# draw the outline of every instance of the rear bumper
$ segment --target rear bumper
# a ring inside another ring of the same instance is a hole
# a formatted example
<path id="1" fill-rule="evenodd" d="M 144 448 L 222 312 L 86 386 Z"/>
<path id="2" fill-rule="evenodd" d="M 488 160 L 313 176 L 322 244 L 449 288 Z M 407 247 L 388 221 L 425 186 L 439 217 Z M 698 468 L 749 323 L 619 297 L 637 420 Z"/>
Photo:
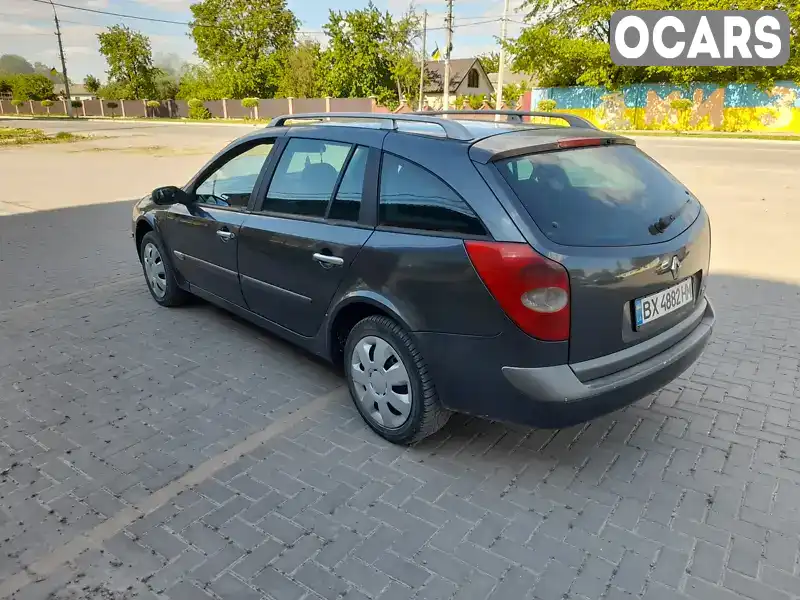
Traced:
<path id="1" fill-rule="evenodd" d="M 582 364 L 535 368 L 502 367 L 504 377 L 515 389 L 531 399 L 533 410 L 525 421 L 538 426 L 561 427 L 585 421 L 628 405 L 659 389 L 676 378 L 697 360 L 710 339 L 715 321 L 715 313 L 710 302 L 705 299 L 705 305 L 698 323 L 686 336 L 662 351 L 624 369 L 602 377 L 581 380 L 576 373 L 589 372 L 588 365 Z M 626 352 L 625 360 L 630 360 L 630 353 Z M 611 363 L 615 357 L 606 357 Z"/>
<path id="2" fill-rule="evenodd" d="M 416 335 L 443 404 L 450 409 L 490 419 L 546 428 L 560 428 L 583 422 L 626 406 L 656 391 L 679 376 L 697 360 L 711 337 L 715 316 L 712 305 L 705 298 L 695 313 L 686 319 L 683 325 L 623 351 L 584 363 L 566 364 L 566 349 L 557 344 L 543 346 L 544 353 L 552 358 L 564 355 L 564 365 L 538 367 L 506 366 L 510 364 L 531 364 L 520 340 L 506 333 L 490 338 L 422 333 Z"/>

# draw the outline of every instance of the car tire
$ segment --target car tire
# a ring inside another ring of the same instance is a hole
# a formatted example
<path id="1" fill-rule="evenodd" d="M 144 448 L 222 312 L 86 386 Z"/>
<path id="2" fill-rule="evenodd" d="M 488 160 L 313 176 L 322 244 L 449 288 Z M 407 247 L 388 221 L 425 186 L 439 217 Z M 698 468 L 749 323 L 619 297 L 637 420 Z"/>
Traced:
<path id="1" fill-rule="evenodd" d="M 166 307 L 178 306 L 186 302 L 188 295 L 178 284 L 171 263 L 163 257 L 168 256 L 158 235 L 151 231 L 143 236 L 139 250 L 140 260 L 147 285 L 153 299 L 159 304 Z"/>
<path id="2" fill-rule="evenodd" d="M 409 445 L 428 437 L 443 427 L 452 413 L 442 406 L 424 360 L 409 334 L 389 317 L 375 315 L 366 318 L 357 323 L 350 332 L 346 341 L 344 357 L 344 370 L 353 402 L 364 420 L 378 435 L 395 444 Z M 397 383 L 405 378 L 406 384 Z"/>

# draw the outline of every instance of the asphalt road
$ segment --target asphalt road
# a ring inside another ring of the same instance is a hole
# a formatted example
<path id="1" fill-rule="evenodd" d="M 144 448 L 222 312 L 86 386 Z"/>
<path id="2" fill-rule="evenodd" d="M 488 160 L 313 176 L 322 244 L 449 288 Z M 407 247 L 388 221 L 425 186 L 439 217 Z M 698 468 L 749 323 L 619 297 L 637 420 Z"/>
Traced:
<path id="1" fill-rule="evenodd" d="M 131 199 L 160 184 L 184 180 L 220 146 L 241 133 L 237 127 L 101 123 L 93 139 L 79 144 L 0 149 L 0 331 L 0 597 L 65 599 L 334 599 L 579 600 L 664 599 L 791 600 L 800 593 L 800 384 L 800 294 L 796 261 L 799 146 L 792 143 L 640 138 L 640 145 L 690 186 L 712 213 L 714 255 L 710 293 L 720 316 L 714 340 L 698 363 L 674 383 L 626 410 L 562 432 L 534 430 L 457 417 L 440 433 L 411 450 L 390 446 L 369 432 L 352 407 L 337 373 L 279 340 L 201 302 L 179 310 L 161 309 L 148 296 L 128 230 Z"/>

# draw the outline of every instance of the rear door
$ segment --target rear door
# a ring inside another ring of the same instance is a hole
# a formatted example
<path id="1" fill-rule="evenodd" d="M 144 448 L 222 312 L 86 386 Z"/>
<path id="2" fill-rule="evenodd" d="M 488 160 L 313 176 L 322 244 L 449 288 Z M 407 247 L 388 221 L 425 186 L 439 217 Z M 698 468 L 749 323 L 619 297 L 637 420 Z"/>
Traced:
<path id="1" fill-rule="evenodd" d="M 537 232 L 537 244 L 568 269 L 570 277 L 571 326 L 570 337 L 570 362 L 579 362 L 617 352 L 668 330 L 690 315 L 701 297 L 709 265 L 710 245 L 710 226 L 705 212 L 690 191 L 659 165 L 634 146 L 626 144 L 580 146 L 579 140 L 574 148 L 532 154 L 499 161 L 496 165 L 530 216 Z"/>
<path id="2" fill-rule="evenodd" d="M 348 268 L 373 231 L 367 213 L 375 204 L 378 151 L 364 144 L 299 137 L 289 139 L 272 176 L 252 214 L 247 216 L 241 228 L 239 243 L 239 265 L 243 295 L 250 310 L 300 335 L 313 336 L 319 329 L 331 300 Z M 384 135 L 375 131 L 377 143 Z"/>

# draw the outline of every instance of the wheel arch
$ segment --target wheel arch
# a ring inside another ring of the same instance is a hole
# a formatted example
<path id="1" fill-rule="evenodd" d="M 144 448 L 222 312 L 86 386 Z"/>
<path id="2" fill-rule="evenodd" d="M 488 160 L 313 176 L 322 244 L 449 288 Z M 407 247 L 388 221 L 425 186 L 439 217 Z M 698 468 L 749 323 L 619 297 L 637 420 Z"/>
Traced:
<path id="1" fill-rule="evenodd" d="M 136 221 L 135 232 L 135 241 L 137 252 L 138 254 L 140 252 L 141 244 L 143 238 L 148 232 L 155 231 L 154 220 L 152 217 L 148 218 L 148 216 L 142 216 Z"/>
<path id="2" fill-rule="evenodd" d="M 370 291 L 362 290 L 347 295 L 338 303 L 328 319 L 326 348 L 329 357 L 335 366 L 342 367 L 344 355 L 344 347 L 349 333 L 356 324 L 363 319 L 375 315 L 381 315 L 393 319 L 409 333 L 413 332 L 412 321 L 404 317 L 404 313 L 390 300 L 380 295 Z"/>

